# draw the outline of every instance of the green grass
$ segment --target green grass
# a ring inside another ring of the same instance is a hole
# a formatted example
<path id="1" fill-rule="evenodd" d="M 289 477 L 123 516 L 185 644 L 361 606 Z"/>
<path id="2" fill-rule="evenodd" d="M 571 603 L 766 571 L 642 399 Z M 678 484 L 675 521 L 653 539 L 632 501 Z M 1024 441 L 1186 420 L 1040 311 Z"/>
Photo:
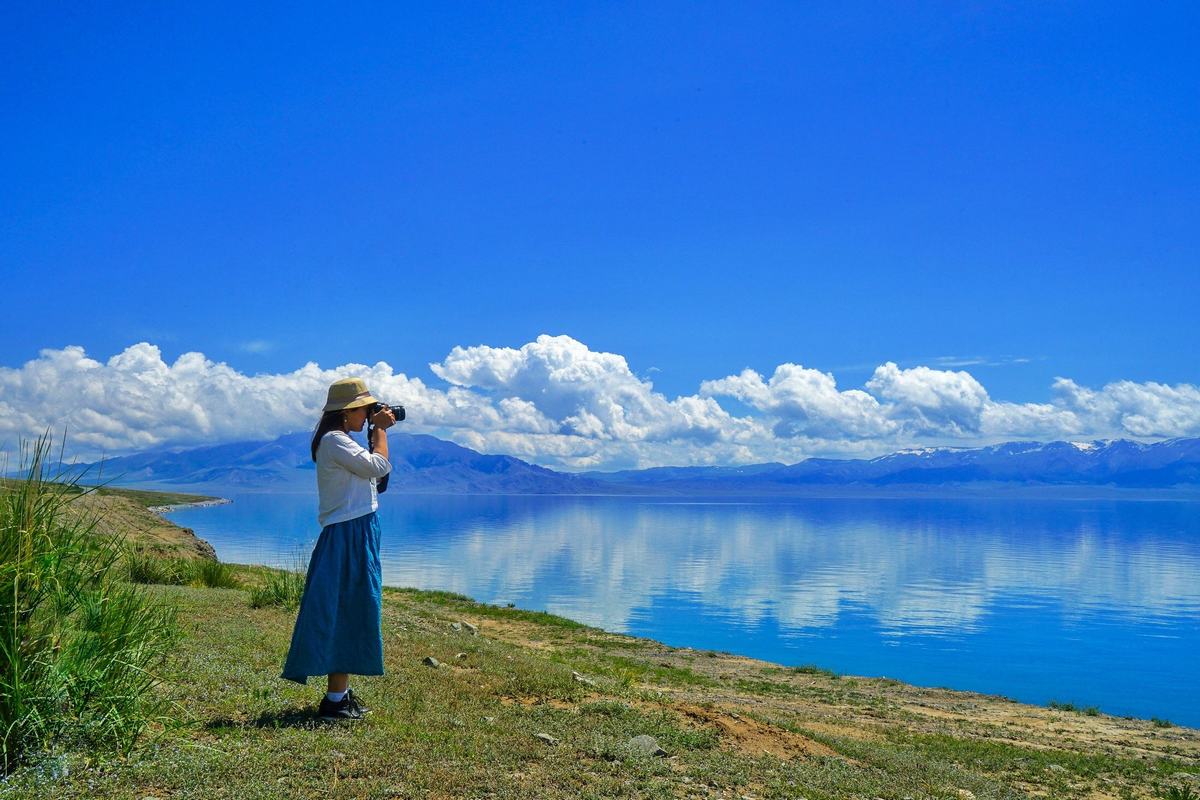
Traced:
<path id="1" fill-rule="evenodd" d="M 1071 712 L 1080 713 L 1089 716 L 1098 716 L 1102 713 L 1099 708 L 1095 706 L 1082 707 L 1070 702 L 1063 702 L 1052 700 L 1047 703 L 1047 707 L 1052 709 Z"/>
<path id="2" fill-rule="evenodd" d="M 215 588 L 237 588 L 243 584 L 235 575 L 231 565 L 205 558 L 180 558 L 164 557 L 154 552 L 140 548 L 130 548 L 124 555 L 124 577 L 133 583 L 148 584 L 187 585 L 205 586 Z"/>
<path id="3" fill-rule="evenodd" d="M 1100 752 L 1090 753 L 1043 747 L 1027 747 L 1005 742 L 937 734 L 926 735 L 893 731 L 889 738 L 894 742 L 913 748 L 942 760 L 991 774 L 1001 774 L 1016 770 L 1027 781 L 1046 780 L 1047 775 L 1053 773 L 1052 765 L 1056 765 L 1075 778 L 1097 779 L 1122 777 L 1137 783 L 1144 783 L 1196 767 L 1186 762 L 1167 758 L 1152 761 L 1116 756 Z"/>
<path id="4" fill-rule="evenodd" d="M 1139 759 L 987 740 L 958 733 L 930 733 L 876 721 L 881 736 L 863 740 L 817 734 L 789 709 L 790 694 L 776 707 L 770 695 L 739 694 L 749 706 L 742 715 L 832 747 L 837 755 L 783 760 L 737 744 L 724 729 L 680 713 L 677 703 L 720 709 L 741 680 L 796 681 L 812 691 L 846 691 L 845 682 L 823 674 L 744 665 L 728 681 L 702 672 L 712 660 L 700 657 L 689 667 L 662 664 L 664 648 L 654 643 L 603 635 L 626 644 L 622 651 L 588 644 L 601 638 L 591 628 L 566 626 L 513 609 L 482 615 L 466 599 L 439 593 L 388 589 L 384 595 L 385 675 L 352 677 L 352 684 L 373 710 L 367 720 L 352 726 L 321 724 L 313 716 L 324 682 L 319 676 L 302 687 L 278 678 L 296 614 L 277 604 L 251 608 L 245 590 L 162 584 L 146 589 L 178 605 L 184 634 L 170 661 L 164 697 L 178 706 L 184 725 L 164 729 L 159 740 L 126 759 L 64 758 L 57 778 L 31 767 L 13 775 L 7 795 L 15 800 L 142 797 L 353 798 L 423 797 L 556 798 L 730 797 L 956 800 L 964 789 L 980 800 L 1008 800 L 1037 785 L 1054 797 L 1078 797 L 1074 783 L 1111 778 L 1131 787 L 1162 786 L 1175 771 L 1195 768 L 1184 761 Z M 631 736 L 652 734 L 670 757 L 639 756 L 627 746 Z M 232 566 L 238 579 L 265 585 L 276 570 Z M 449 627 L 467 611 L 483 620 L 478 637 Z M 522 632 L 536 647 L 510 643 L 496 635 L 499 630 Z M 823 721 L 842 713 L 843 700 L 833 700 L 818 713 Z M 860 692 L 890 691 L 886 682 L 860 681 Z M 571 678 L 576 670 L 597 683 L 588 687 Z M 422 665 L 427 654 L 443 662 L 437 670 Z M 544 732 L 560 742 L 550 746 L 533 737 Z M 727 663 L 714 665 L 719 672 L 740 668 Z"/>
<path id="5" fill-rule="evenodd" d="M 790 668 L 792 671 L 798 674 L 818 675 L 833 679 L 841 678 L 839 673 L 810 664 L 811 665 L 801 665 Z"/>
<path id="6" fill-rule="evenodd" d="M 231 565 L 222 562 L 205 559 L 193 559 L 193 579 L 201 585 L 213 588 L 237 588 L 241 586 L 241 582 L 235 575 Z"/>
<path id="7" fill-rule="evenodd" d="M 260 608 L 272 606 L 291 611 L 297 609 L 301 600 L 306 581 L 306 574 L 303 566 L 298 566 L 293 570 L 275 570 L 267 573 L 264 583 L 250 590 L 249 603 L 252 608 Z"/>
<path id="8" fill-rule="evenodd" d="M 1161 792 L 1159 796 L 1165 800 L 1200 800 L 1200 793 L 1198 793 L 1188 786 L 1172 786 Z"/>
<path id="9" fill-rule="evenodd" d="M 195 569 L 191 559 L 161 557 L 151 552 L 138 549 L 132 549 L 125 554 L 126 578 L 131 582 L 143 584 L 165 584 L 182 585 L 192 582 Z"/>
<path id="10" fill-rule="evenodd" d="M 162 698 L 153 691 L 177 634 L 174 607 L 124 579 L 121 567 L 122 539 L 93 535 L 100 517 L 69 513 L 71 503 L 88 493 L 75 483 L 76 478 L 59 463 L 54 479 L 46 479 L 51 440 L 45 436 L 33 443 L 23 443 L 25 479 L 7 481 L 0 488 L 0 770 L 9 771 L 63 747 L 128 753 L 142 734 L 165 710 Z"/>
<path id="11" fill-rule="evenodd" d="M 467 596 L 456 593 L 441 591 L 422 591 L 405 588 L 389 588 L 387 591 L 400 596 L 418 594 L 426 601 L 434 603 L 448 609 L 457 610 L 484 617 L 527 622 L 575 631 L 580 630 L 598 630 L 579 622 L 563 617 L 544 612 L 525 610 L 476 602 Z"/>

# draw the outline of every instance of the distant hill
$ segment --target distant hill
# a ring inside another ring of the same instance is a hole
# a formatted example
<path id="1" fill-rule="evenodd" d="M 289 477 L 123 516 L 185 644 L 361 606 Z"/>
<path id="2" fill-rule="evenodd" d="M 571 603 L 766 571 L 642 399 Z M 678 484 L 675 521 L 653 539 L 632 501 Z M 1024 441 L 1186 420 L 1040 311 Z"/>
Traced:
<path id="1" fill-rule="evenodd" d="M 825 490 L 927 490 L 932 487 L 1108 487 L 1132 489 L 1200 489 L 1200 439 L 1175 439 L 1149 444 L 1125 440 L 1100 440 L 1089 442 L 1012 442 L 977 448 L 918 448 L 869 459 L 808 459 L 793 465 L 770 463 L 733 467 L 669 467 L 613 472 L 562 473 L 504 455 L 486 455 L 432 436 L 394 432 L 388 436 L 394 476 L 389 491 L 419 493 L 602 494 L 813 494 Z M 262 442 L 240 442 L 175 451 L 159 450 L 115 458 L 94 466 L 91 473 L 120 484 L 183 488 L 208 491 L 273 489 L 311 492 L 315 483 L 307 433 L 297 433 Z"/>
<path id="2" fill-rule="evenodd" d="M 90 466 L 89 478 L 99 476 L 123 485 L 137 485 L 240 490 L 273 489 L 308 491 L 315 490 L 315 468 L 309 453 L 311 433 L 288 434 L 271 441 L 224 444 L 177 451 L 153 451 L 114 458 Z M 578 475 L 556 472 L 506 455 L 486 455 L 428 435 L 393 432 L 388 435 L 389 455 L 394 469 L 388 492 L 431 493 L 452 492 L 534 494 L 575 494 L 610 490 L 600 483 Z"/>
<path id="3" fill-rule="evenodd" d="M 1200 438 L 1170 440 L 1148 444 L 1125 440 L 1100 440 L 1089 442 L 1012 442 L 977 448 L 924 448 L 902 451 L 872 459 L 808 459 L 793 465 L 765 464 L 736 468 L 722 467 L 665 468 L 607 473 L 586 473 L 591 478 L 620 485 L 653 487 L 656 492 L 667 490 L 682 493 L 731 492 L 781 492 L 822 486 L 911 487 L 982 485 L 1028 486 L 1105 486 L 1127 488 L 1200 487 Z"/>

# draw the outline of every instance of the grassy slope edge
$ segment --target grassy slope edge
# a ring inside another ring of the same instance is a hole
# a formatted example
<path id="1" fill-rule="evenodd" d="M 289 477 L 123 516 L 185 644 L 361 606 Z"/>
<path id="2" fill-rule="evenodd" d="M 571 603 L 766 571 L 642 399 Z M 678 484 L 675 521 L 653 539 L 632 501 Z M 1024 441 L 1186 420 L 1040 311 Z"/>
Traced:
<path id="1" fill-rule="evenodd" d="M 220 498 L 199 495 L 106 487 L 100 487 L 74 501 L 67 509 L 87 515 L 98 512 L 97 532 L 112 535 L 125 533 L 130 544 L 137 544 L 160 557 L 216 559 L 215 552 L 209 543 L 197 537 L 191 529 L 174 524 L 150 509 L 158 507 L 215 501 Z"/>

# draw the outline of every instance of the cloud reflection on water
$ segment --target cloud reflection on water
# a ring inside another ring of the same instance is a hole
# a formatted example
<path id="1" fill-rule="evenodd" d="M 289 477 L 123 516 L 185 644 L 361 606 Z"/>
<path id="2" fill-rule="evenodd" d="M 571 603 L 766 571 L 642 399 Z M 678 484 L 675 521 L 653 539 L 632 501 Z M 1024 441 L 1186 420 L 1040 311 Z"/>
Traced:
<path id="1" fill-rule="evenodd" d="M 548 502 L 543 498 L 492 498 L 488 513 L 468 513 L 443 522 L 437 536 L 421 538 L 412 514 L 446 516 L 437 498 L 403 498 L 423 510 L 395 506 L 385 511 L 384 582 L 446 589 L 490 601 L 544 609 L 612 630 L 628 631 L 633 619 L 664 597 L 684 598 L 709 614 L 751 629 L 770 619 L 785 633 L 799 635 L 834 626 L 849 607 L 867 609 L 887 636 L 968 634 L 978 631 L 998 603 L 1057 603 L 1067 617 L 1100 611 L 1145 620 L 1196 613 L 1200 606 L 1200 554 L 1185 533 L 1195 529 L 1196 511 L 1185 504 L 1133 504 L 1133 510 L 1111 505 L 933 501 L 817 501 L 780 504 L 686 504 L 581 498 Z"/>

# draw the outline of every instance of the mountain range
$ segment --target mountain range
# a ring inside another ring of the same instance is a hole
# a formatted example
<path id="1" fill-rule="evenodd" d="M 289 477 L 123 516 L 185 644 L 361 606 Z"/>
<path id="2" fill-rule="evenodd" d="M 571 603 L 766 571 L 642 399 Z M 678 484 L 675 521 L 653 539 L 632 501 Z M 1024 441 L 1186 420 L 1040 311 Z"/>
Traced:
<path id="1" fill-rule="evenodd" d="M 976 448 L 929 447 L 905 450 L 871 459 L 810 458 L 795 464 L 770 463 L 732 467 L 664 467 L 613 472 L 565 473 L 534 465 L 512 456 L 483 454 L 429 435 L 393 432 L 388 439 L 393 472 L 389 491 L 413 493 L 764 495 L 863 492 L 926 491 L 938 487 L 997 489 L 1017 487 L 1102 487 L 1126 489 L 1180 489 L 1200 492 L 1200 437 L 1148 443 L 1120 439 L 1085 442 L 1011 442 Z M 269 441 L 240 442 L 178 450 L 157 450 L 113 458 L 89 466 L 87 476 L 123 485 L 157 486 L 213 492 L 266 490 L 313 491 L 315 484 L 314 466 L 309 456 L 309 433 L 291 433 Z"/>

